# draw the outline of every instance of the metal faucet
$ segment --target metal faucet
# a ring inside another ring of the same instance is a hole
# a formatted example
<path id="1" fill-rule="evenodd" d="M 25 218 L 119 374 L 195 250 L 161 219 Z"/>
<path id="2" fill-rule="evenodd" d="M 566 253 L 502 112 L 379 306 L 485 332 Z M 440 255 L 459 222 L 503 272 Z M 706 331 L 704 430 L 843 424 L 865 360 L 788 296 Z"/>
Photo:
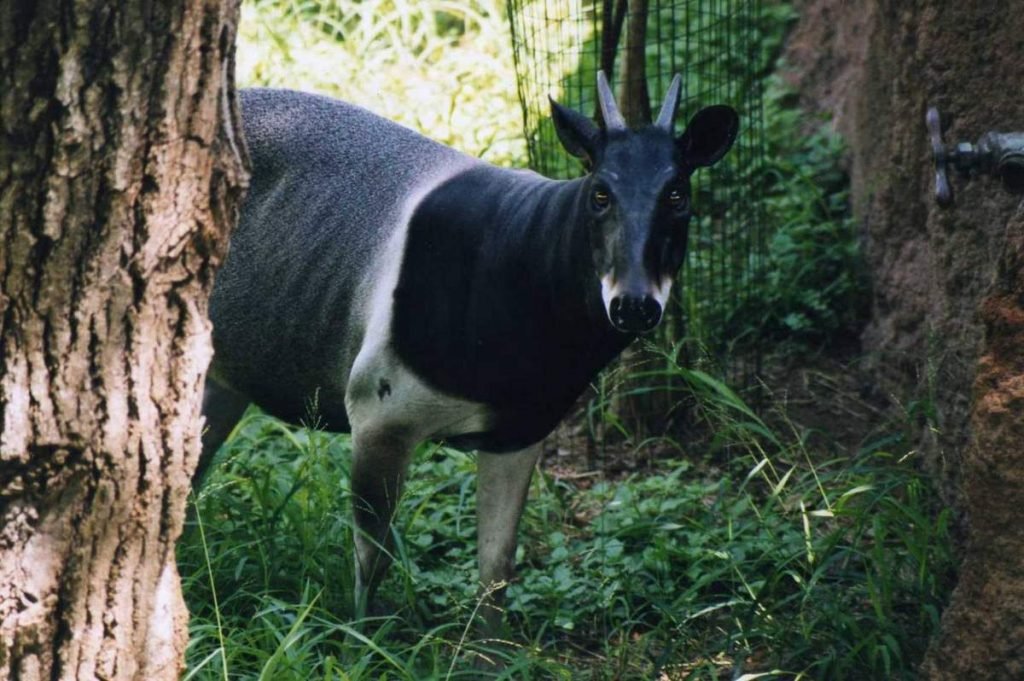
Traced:
<path id="1" fill-rule="evenodd" d="M 935 164 L 935 196 L 940 206 L 947 207 L 953 204 L 953 194 L 947 173 L 950 164 L 963 176 L 981 173 L 999 177 L 1008 193 L 1024 194 L 1024 132 L 985 132 L 975 144 L 964 142 L 953 144 L 945 144 L 942 139 L 941 119 L 937 108 L 931 106 L 926 113 L 926 124 Z"/>

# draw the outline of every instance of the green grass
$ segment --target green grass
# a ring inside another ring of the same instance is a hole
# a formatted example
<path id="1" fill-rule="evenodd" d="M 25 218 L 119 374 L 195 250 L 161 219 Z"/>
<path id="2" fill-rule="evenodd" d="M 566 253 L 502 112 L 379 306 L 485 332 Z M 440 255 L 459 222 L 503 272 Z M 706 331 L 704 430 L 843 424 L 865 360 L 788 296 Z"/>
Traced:
<path id="1" fill-rule="evenodd" d="M 509 35 L 503 0 L 441 0 L 433 2 L 410 0 L 250 0 L 243 4 L 238 41 L 238 85 L 284 87 L 326 94 L 360 105 L 469 154 L 502 165 L 525 166 L 526 150 L 522 135 L 522 118 L 509 51 Z"/>
<path id="2" fill-rule="evenodd" d="M 199 497 L 196 516 L 179 548 L 179 561 L 192 617 L 188 677 L 198 679 L 456 679 L 460 678 L 559 679 L 717 679 L 724 673 L 766 674 L 773 679 L 911 679 L 953 580 L 946 511 L 938 511 L 934 494 L 906 454 L 899 455 L 899 431 L 848 458 L 819 461 L 795 433 L 785 437 L 769 428 L 730 390 L 704 373 L 675 369 L 717 436 L 704 453 L 660 462 L 657 473 L 619 480 L 536 476 L 521 531 L 518 580 L 509 588 L 508 614 L 515 648 L 504 653 L 508 668 L 492 675 L 472 668 L 477 654 L 488 654 L 469 625 L 476 605 L 473 456 L 426 445 L 417 455 L 396 523 L 396 562 L 380 593 L 394 614 L 356 622 L 352 606 L 352 535 L 347 489 L 349 438 L 287 427 L 254 411 L 243 421 Z"/>

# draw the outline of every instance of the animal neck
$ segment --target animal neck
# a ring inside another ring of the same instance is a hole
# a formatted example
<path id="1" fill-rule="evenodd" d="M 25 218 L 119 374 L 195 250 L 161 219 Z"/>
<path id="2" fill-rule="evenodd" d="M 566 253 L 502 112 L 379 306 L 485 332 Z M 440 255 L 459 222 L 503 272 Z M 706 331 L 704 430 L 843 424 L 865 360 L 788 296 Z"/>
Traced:
<path id="1" fill-rule="evenodd" d="M 430 382 L 448 392 L 492 404 L 551 401 L 566 409 L 598 371 L 632 339 L 612 329 L 602 306 L 582 201 L 584 181 L 555 182 L 533 175 L 480 165 L 457 176 L 431 192 L 417 208 L 410 223 L 403 264 L 395 296 L 394 341 L 399 355 Z"/>
<path id="2" fill-rule="evenodd" d="M 503 271 L 522 288 L 528 286 L 537 303 L 538 315 L 549 316 L 552 332 L 559 333 L 574 331 L 592 339 L 615 333 L 608 322 L 601 299 L 598 279 L 595 273 L 588 225 L 582 203 L 584 180 L 563 181 L 533 180 L 538 184 L 508 193 L 505 201 L 509 208 L 519 206 L 522 212 L 502 227 L 501 243 L 486 253 L 496 271 Z"/>

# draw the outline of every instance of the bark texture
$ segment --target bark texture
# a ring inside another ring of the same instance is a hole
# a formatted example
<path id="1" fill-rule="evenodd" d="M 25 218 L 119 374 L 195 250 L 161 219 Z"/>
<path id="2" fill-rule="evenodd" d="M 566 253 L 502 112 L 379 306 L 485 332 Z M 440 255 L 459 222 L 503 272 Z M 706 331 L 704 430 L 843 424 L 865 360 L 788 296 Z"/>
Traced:
<path id="1" fill-rule="evenodd" d="M 176 570 L 174 547 L 181 530 L 191 472 L 199 455 L 201 383 L 211 354 L 206 302 L 245 178 L 232 79 L 238 0 L 123 1 L 87 0 L 0 1 L 0 679 L 178 679 L 183 663 L 187 618 Z"/>
<path id="2" fill-rule="evenodd" d="M 964 514 L 969 536 L 959 583 L 922 671 L 926 679 L 1024 678 L 1024 474 L 1024 323 L 1022 269 L 1024 220 L 1018 198 L 1004 193 L 996 179 L 953 177 L 956 207 L 942 211 L 934 201 L 931 157 L 923 122 L 927 105 L 934 104 L 946 115 L 946 142 L 976 141 L 986 130 L 1023 131 L 1024 13 L 1016 0 L 949 2 L 938 0 L 847 2 L 840 0 L 806 0 L 801 21 L 786 50 L 793 76 L 810 107 L 830 110 L 849 144 L 855 212 L 860 221 L 874 286 L 872 318 L 863 340 L 885 389 L 931 406 L 930 426 L 922 429 L 921 447 L 949 502 Z"/>
<path id="3" fill-rule="evenodd" d="M 1024 204 L 1020 205 L 1007 227 L 996 283 L 980 307 L 985 331 L 985 352 L 980 361 L 974 386 L 972 419 L 974 438 L 964 457 L 964 490 L 970 525 L 969 543 L 954 597 L 943 616 L 943 630 L 933 643 L 921 674 L 925 679 L 947 681 L 974 678 L 1024 679 L 1024 494 Z"/>
<path id="4" fill-rule="evenodd" d="M 786 58 L 792 70 L 789 78 L 799 89 L 808 108 L 828 111 L 849 144 L 852 193 L 872 277 L 872 314 L 862 344 L 884 389 L 905 402 L 928 406 L 930 424 L 922 430 L 920 448 L 950 504 L 962 506 L 962 456 L 970 440 L 969 418 L 971 388 L 982 347 L 983 327 L 976 312 L 994 276 L 1008 221 L 1017 199 L 1003 192 L 995 179 L 952 177 L 956 192 L 956 208 L 940 210 L 933 197 L 933 167 L 923 121 L 928 105 L 937 105 L 946 120 L 945 141 L 976 141 L 986 130 L 1024 130 L 1020 92 L 1024 61 L 1024 13 L 1014 0 L 949 3 L 938 0 L 871 0 L 863 4 L 836 0 L 808 0 L 801 6 L 801 19 L 788 44 Z"/>

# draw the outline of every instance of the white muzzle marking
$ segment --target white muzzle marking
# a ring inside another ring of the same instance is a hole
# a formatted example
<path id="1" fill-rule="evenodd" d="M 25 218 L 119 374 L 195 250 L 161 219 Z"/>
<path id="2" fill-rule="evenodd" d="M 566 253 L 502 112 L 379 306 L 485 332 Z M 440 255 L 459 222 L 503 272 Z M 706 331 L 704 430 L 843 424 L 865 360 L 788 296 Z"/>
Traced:
<path id="1" fill-rule="evenodd" d="M 607 274 L 601 277 L 601 293 L 603 302 L 606 312 L 610 319 L 610 311 L 611 301 L 618 295 L 618 283 L 613 281 L 611 274 Z"/>
<path id="2" fill-rule="evenodd" d="M 601 284 L 601 294 L 606 313 L 611 323 L 615 325 L 611 315 L 611 304 L 613 300 L 621 295 L 619 284 L 610 273 L 602 276 L 600 280 Z M 661 310 L 660 317 L 664 317 L 674 279 L 670 276 L 664 276 L 658 285 L 651 288 L 648 293 L 658 304 Z"/>
<path id="3" fill-rule="evenodd" d="M 664 311 L 667 307 L 668 302 L 673 280 L 669 275 L 662 278 L 659 286 L 655 288 L 652 294 L 654 298 L 662 308 L 662 315 L 664 315 Z"/>

